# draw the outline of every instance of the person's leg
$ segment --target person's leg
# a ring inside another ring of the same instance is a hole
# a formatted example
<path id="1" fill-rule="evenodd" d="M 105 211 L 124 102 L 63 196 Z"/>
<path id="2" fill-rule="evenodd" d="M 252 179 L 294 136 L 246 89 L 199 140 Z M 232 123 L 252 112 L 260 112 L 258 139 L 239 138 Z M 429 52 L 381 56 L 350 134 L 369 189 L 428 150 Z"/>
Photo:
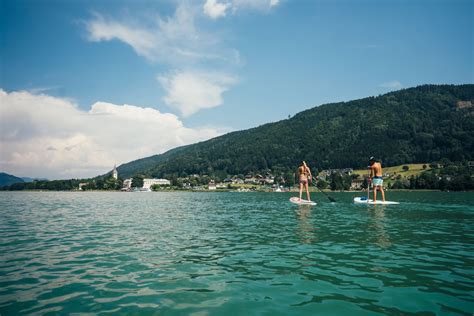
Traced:
<path id="1" fill-rule="evenodd" d="M 309 185 L 307 181 L 305 185 L 306 185 L 307 200 L 310 201 L 311 201 L 309 190 Z"/>
<path id="2" fill-rule="evenodd" d="M 299 200 L 301 201 L 302 195 L 303 185 L 304 184 L 300 182 L 299 196 Z"/>
<path id="3" fill-rule="evenodd" d="M 373 201 L 376 202 L 377 196 L 377 190 L 378 186 L 374 185 L 373 188 L 373 194 L 374 198 L 373 196 Z"/>
<path id="4" fill-rule="evenodd" d="M 385 202 L 385 197 L 384 193 L 383 186 L 380 186 L 380 189 L 382 197 L 382 201 Z"/>

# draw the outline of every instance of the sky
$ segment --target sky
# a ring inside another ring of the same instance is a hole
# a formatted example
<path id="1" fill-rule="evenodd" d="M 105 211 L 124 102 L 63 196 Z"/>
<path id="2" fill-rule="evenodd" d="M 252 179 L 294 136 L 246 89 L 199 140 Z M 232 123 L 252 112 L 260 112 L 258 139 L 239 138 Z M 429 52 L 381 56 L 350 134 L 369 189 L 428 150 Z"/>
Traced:
<path id="1" fill-rule="evenodd" d="M 356 99 L 423 84 L 455 84 L 474 83 L 473 48 L 474 2 L 469 0 L 199 0 L 193 1 L 153 0 L 69 0 L 0 0 L 0 171 L 20 176 L 60 179 L 91 177 L 110 171 L 113 166 L 166 151 L 172 148 L 208 139 L 230 131 L 244 129 L 284 119 L 301 111 L 322 104 Z"/>

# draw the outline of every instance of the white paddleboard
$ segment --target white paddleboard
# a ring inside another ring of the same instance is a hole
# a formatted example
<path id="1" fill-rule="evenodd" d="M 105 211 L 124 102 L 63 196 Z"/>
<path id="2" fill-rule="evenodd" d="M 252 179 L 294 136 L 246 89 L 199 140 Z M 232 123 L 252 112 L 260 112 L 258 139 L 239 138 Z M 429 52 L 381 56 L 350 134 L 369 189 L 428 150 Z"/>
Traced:
<path id="1" fill-rule="evenodd" d="M 368 199 L 365 197 L 355 197 L 354 199 L 354 203 L 359 204 L 384 205 L 396 205 L 400 202 L 388 201 L 383 202 L 382 200 L 377 200 L 375 203 L 372 199 Z"/>
<path id="2" fill-rule="evenodd" d="M 317 205 L 317 203 L 313 201 L 310 201 L 302 199 L 301 200 L 297 197 L 291 197 L 290 200 L 290 202 L 300 205 L 313 205 L 311 206 Z"/>

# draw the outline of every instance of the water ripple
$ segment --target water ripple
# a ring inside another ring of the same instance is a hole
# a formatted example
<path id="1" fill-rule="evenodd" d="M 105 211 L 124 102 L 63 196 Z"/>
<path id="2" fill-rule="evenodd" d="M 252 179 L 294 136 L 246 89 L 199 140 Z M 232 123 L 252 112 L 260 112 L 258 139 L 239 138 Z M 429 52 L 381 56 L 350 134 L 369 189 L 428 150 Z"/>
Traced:
<path id="1" fill-rule="evenodd" d="M 315 208 L 296 207 L 288 202 L 289 194 L 237 193 L 152 193 L 148 194 L 116 193 L 0 192 L 0 255 L 0 315 L 89 313 L 96 314 L 125 314 L 136 313 L 170 315 L 262 315 L 305 315 L 324 314 L 379 315 L 383 314 L 470 315 L 474 312 L 474 197 L 469 193 L 389 193 L 403 203 L 399 206 L 371 207 L 351 204 L 353 193 L 333 194 L 339 202 L 334 204 L 320 200 Z"/>

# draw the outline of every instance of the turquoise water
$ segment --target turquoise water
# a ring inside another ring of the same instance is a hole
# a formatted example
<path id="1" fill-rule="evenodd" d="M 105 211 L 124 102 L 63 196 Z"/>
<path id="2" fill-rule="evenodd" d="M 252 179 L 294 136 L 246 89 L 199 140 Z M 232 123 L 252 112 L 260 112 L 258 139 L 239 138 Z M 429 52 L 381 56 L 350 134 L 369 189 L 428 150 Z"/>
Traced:
<path id="1" fill-rule="evenodd" d="M 388 192 L 389 199 L 403 202 L 394 206 L 369 206 L 351 204 L 354 193 L 331 194 L 338 202 L 332 205 L 320 194 L 316 195 L 318 206 L 312 208 L 296 206 L 288 202 L 289 193 L 183 193 L 29 192 L 0 192 L 0 314 L 65 314 L 79 312 L 98 314 L 219 315 L 359 315 L 392 314 L 396 315 L 469 314 L 474 312 L 474 193 L 402 192 Z"/>

